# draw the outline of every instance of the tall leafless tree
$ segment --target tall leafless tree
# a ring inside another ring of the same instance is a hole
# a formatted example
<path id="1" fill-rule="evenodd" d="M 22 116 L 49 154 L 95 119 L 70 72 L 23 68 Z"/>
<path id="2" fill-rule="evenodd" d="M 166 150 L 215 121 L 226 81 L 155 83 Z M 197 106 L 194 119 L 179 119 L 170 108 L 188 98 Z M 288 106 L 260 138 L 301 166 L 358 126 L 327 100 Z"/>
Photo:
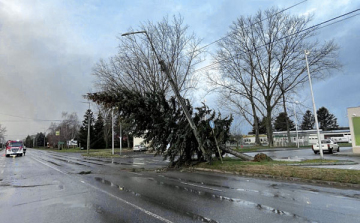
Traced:
<path id="1" fill-rule="evenodd" d="M 245 111 L 252 114 L 252 119 L 256 120 L 256 111 L 264 111 L 266 119 L 267 136 L 269 142 L 269 146 L 273 146 L 272 127 L 272 115 L 273 111 L 279 104 L 284 95 L 292 91 L 297 87 L 307 82 L 306 64 L 304 58 L 304 50 L 311 50 L 309 57 L 309 64 L 311 73 L 313 78 L 321 78 L 329 74 L 332 69 L 337 69 L 341 66 L 337 60 L 337 45 L 332 41 L 321 43 L 314 38 L 318 31 L 314 28 L 307 29 L 311 21 L 312 16 L 292 16 L 276 8 L 274 8 L 264 11 L 259 11 L 255 16 L 241 17 L 234 22 L 230 28 L 231 30 L 226 38 L 223 39 L 218 43 L 219 49 L 214 58 L 219 65 L 219 70 L 222 77 L 214 78 L 208 78 L 215 87 L 219 87 L 231 93 L 230 97 L 223 98 L 231 104 L 235 97 L 237 101 L 247 101 L 239 107 L 246 109 L 246 104 L 251 105 L 251 110 Z M 233 104 L 235 107 L 240 105 Z"/>
<path id="2" fill-rule="evenodd" d="M 5 136 L 6 132 L 7 132 L 6 127 L 5 127 L 0 124 L 0 142 L 3 142 L 3 144 L 5 140 Z"/>
<path id="3" fill-rule="evenodd" d="M 115 91 L 119 88 L 129 89 L 141 92 L 160 92 L 171 93 L 171 88 L 165 74 L 162 72 L 155 54 L 146 35 L 140 34 L 135 35 L 129 35 L 125 37 L 119 37 L 118 53 L 107 61 L 101 60 L 96 64 L 93 70 L 93 74 L 97 77 L 97 86 L 104 91 Z M 167 64 L 172 76 L 183 96 L 193 87 L 195 78 L 193 74 L 194 66 L 202 60 L 202 54 L 203 50 L 199 50 L 200 40 L 193 34 L 188 34 L 188 26 L 183 24 L 183 18 L 175 15 L 171 21 L 166 17 L 161 21 L 157 23 L 148 22 L 144 23 L 138 28 L 129 30 L 133 31 L 145 30 L 154 46 L 156 52 Z"/>
<path id="4" fill-rule="evenodd" d="M 58 141 L 62 141 L 66 143 L 69 140 L 76 138 L 78 132 L 80 127 L 80 122 L 79 122 L 77 114 L 75 112 L 70 114 L 67 112 L 62 112 L 62 121 L 59 123 L 51 123 L 48 129 L 49 130 L 50 130 L 47 136 L 48 140 L 48 141 L 52 146 L 56 146 L 56 145 Z M 60 135 L 56 137 L 56 131 L 60 131 Z"/>

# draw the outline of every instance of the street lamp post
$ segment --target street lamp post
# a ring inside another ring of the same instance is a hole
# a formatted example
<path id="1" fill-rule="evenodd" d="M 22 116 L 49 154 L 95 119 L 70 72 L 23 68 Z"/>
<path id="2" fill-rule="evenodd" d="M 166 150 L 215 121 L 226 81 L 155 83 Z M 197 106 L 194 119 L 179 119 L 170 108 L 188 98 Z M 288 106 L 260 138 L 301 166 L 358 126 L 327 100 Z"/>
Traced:
<path id="1" fill-rule="evenodd" d="M 299 101 L 295 101 L 294 108 L 295 121 L 296 133 L 296 138 L 297 148 L 299 148 L 299 144 L 298 129 L 297 118 L 296 113 L 296 109 L 295 109 L 298 102 Z"/>
<path id="2" fill-rule="evenodd" d="M 114 155 L 114 119 L 113 108 L 111 112 L 112 117 L 111 121 L 112 119 L 112 155 Z"/>
<path id="3" fill-rule="evenodd" d="M 122 124 L 120 118 L 119 119 L 120 131 L 119 135 L 120 147 L 120 155 L 121 157 L 122 147 Z"/>
<path id="4" fill-rule="evenodd" d="M 151 40 L 147 32 L 145 31 L 140 31 L 136 32 L 131 32 L 122 34 L 122 36 L 132 35 L 135 34 L 145 34 L 157 59 L 161 67 L 161 69 L 166 75 L 174 92 L 176 97 L 178 100 L 193 131 L 195 137 L 199 145 L 199 150 L 201 150 L 205 157 L 206 154 L 204 149 L 200 138 L 198 134 L 197 128 L 194 122 L 193 121 L 191 116 L 189 112 L 186 108 L 186 106 L 184 100 L 181 96 L 178 88 L 171 76 L 169 71 L 164 61 L 158 56 Z"/>
<path id="5" fill-rule="evenodd" d="M 323 152 L 321 143 L 320 134 L 319 128 L 317 115 L 316 110 L 315 101 L 313 92 L 311 79 L 309 67 L 307 55 L 311 52 L 307 50 L 305 50 L 305 56 L 307 68 L 308 75 L 310 87 L 312 99 L 313 109 L 315 120 L 316 127 L 317 131 L 318 142 L 320 153 L 321 159 L 323 159 Z"/>

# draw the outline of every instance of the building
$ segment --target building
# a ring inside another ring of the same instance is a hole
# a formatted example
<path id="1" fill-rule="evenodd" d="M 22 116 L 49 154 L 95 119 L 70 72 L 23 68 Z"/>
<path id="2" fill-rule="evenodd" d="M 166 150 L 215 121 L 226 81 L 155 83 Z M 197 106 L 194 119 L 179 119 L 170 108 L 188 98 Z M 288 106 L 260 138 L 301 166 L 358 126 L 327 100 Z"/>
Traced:
<path id="1" fill-rule="evenodd" d="M 244 135 L 243 138 L 243 144 L 246 145 L 250 145 L 255 144 L 255 135 Z M 259 135 L 261 144 L 266 144 L 268 143 L 267 138 L 267 136 L 263 134 L 261 134 Z"/>
<path id="2" fill-rule="evenodd" d="M 299 144 L 299 146 L 307 146 L 315 144 L 319 141 L 318 140 L 317 129 L 307 130 L 290 131 L 290 143 L 288 140 L 287 131 L 273 132 L 273 138 L 274 146 L 284 146 L 295 145 Z M 324 131 L 320 129 L 320 140 L 327 139 L 331 139 L 336 142 L 347 143 L 351 142 L 351 133 L 349 129 L 337 130 L 328 131 Z M 255 135 L 247 135 L 243 137 L 243 144 L 248 145 L 255 144 Z M 267 135 L 260 135 L 260 140 L 262 144 L 267 144 Z"/>
<path id="3" fill-rule="evenodd" d="M 351 134 L 352 146 L 353 153 L 360 153 L 360 107 L 353 107 L 347 109 L 349 124 Z"/>

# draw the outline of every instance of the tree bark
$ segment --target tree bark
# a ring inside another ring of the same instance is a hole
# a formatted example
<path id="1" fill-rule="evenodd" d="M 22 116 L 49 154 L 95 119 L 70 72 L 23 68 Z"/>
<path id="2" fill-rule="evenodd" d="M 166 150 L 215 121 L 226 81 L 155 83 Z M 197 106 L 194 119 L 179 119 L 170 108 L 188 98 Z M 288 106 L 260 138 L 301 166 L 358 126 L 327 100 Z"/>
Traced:
<path id="1" fill-rule="evenodd" d="M 231 147 L 221 147 L 220 149 L 223 151 L 228 153 L 234 155 L 234 156 L 246 161 L 254 160 L 253 159 L 252 157 L 236 151 L 231 149 L 229 148 Z"/>

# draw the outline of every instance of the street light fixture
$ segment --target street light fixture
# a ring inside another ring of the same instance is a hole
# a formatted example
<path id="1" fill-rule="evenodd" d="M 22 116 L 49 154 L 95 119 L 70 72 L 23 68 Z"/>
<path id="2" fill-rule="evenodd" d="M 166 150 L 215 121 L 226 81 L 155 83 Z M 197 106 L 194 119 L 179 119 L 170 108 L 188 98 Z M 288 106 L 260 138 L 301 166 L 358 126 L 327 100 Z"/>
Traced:
<path id="1" fill-rule="evenodd" d="M 305 56 L 307 68 L 308 75 L 310 87 L 312 99 L 313 108 L 315 120 L 317 132 L 318 142 L 320 153 L 321 159 L 323 159 L 323 152 L 321 143 L 320 134 L 319 128 L 317 115 L 316 110 L 315 101 L 313 93 L 311 78 L 310 73 L 308 61 L 307 55 L 311 53 L 309 52 L 311 51 L 305 50 Z"/>
<path id="2" fill-rule="evenodd" d="M 171 76 L 169 71 L 164 61 L 159 57 L 149 36 L 147 32 L 145 31 L 139 31 L 135 32 L 131 32 L 122 34 L 121 36 L 125 36 L 137 34 L 145 34 L 157 59 L 161 67 L 161 69 L 166 75 L 168 79 L 178 101 L 179 101 L 185 115 L 193 131 L 195 137 L 199 145 L 199 150 L 201 150 L 205 157 L 206 154 L 205 151 L 201 142 L 201 140 L 198 134 L 197 128 L 194 122 L 193 121 L 191 116 L 189 112 L 186 108 L 186 106 L 184 100 L 181 96 L 178 88 Z"/>

